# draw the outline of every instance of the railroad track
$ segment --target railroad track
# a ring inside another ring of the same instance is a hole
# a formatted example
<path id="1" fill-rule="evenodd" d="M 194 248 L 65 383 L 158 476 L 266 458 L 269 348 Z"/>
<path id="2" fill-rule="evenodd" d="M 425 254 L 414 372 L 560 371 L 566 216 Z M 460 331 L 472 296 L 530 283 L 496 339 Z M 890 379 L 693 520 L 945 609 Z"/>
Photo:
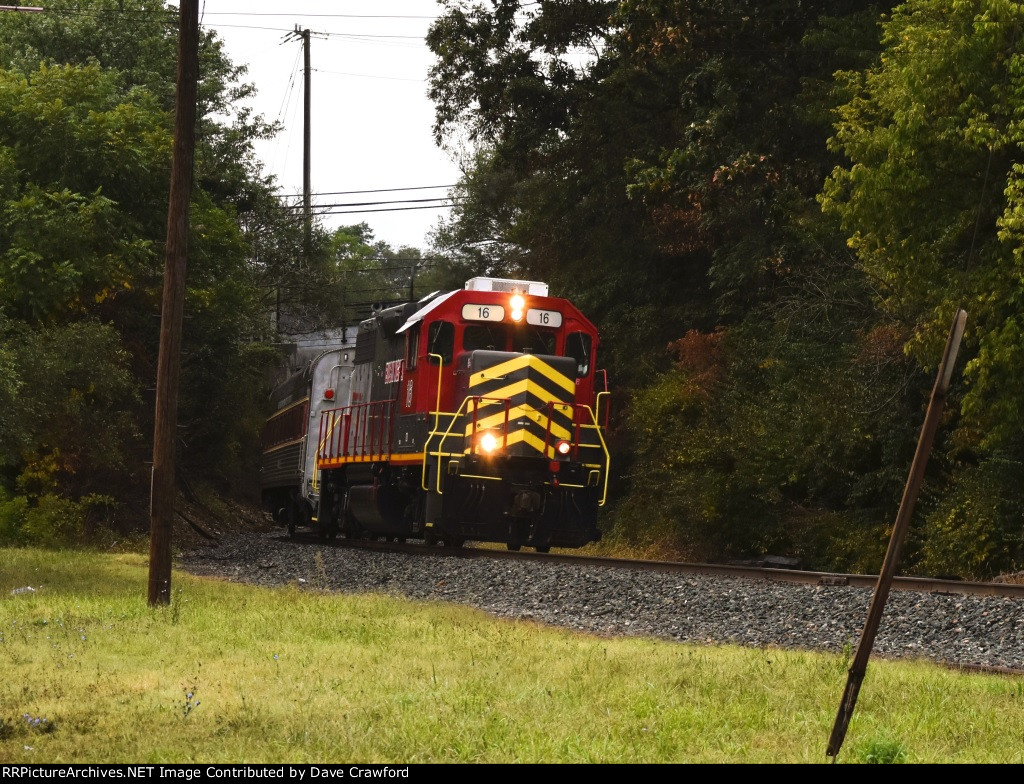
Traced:
<path id="1" fill-rule="evenodd" d="M 430 556 L 439 555 L 469 559 L 480 558 L 499 560 L 535 560 L 543 562 L 674 573 L 722 576 L 810 585 L 874 588 L 879 580 L 877 575 L 830 573 L 777 568 L 629 559 L 558 553 L 540 553 L 529 551 L 513 551 L 485 548 L 428 546 L 424 544 L 364 539 L 340 539 L 326 541 L 313 534 L 301 532 L 292 537 L 283 534 L 279 540 L 296 543 Z M 891 589 L 952 595 L 981 595 L 1010 598 L 1024 598 L 1024 584 L 1014 584 L 896 576 Z"/>
<path id="2" fill-rule="evenodd" d="M 182 555 L 182 566 L 198 575 L 222 577 L 265 586 L 292 584 L 324 591 L 393 593 L 417 600 L 463 603 L 489 612 L 601 634 L 628 634 L 700 643 L 717 642 L 752 646 L 839 651 L 848 649 L 860 636 L 869 594 L 878 582 L 875 575 L 850 575 L 748 565 L 704 564 L 596 557 L 572 552 L 541 554 L 530 551 L 512 552 L 489 545 L 460 548 L 429 546 L 415 539 L 407 543 L 367 539 L 324 541 L 308 530 L 291 539 L 279 530 L 240 535 L 222 543 L 223 549 L 198 549 Z M 1024 677 L 1024 585 L 903 577 L 896 579 L 884 629 L 871 655 L 880 658 L 925 658 L 956 671 Z M 407 554 L 401 563 L 382 557 L 390 552 Z"/>

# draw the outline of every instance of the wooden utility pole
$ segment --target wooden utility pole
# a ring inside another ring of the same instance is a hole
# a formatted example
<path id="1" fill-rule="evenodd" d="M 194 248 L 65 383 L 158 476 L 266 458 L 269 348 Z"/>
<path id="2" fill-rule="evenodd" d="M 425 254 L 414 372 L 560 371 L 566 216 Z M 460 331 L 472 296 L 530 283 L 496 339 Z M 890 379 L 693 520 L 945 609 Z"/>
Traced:
<path id="1" fill-rule="evenodd" d="M 303 160 L 303 203 L 304 225 L 304 253 L 306 265 L 310 264 L 312 249 L 311 181 L 311 74 L 310 29 L 301 30 L 304 50 L 304 109 Z"/>
<path id="2" fill-rule="evenodd" d="M 849 669 L 847 682 L 828 744 L 827 753 L 835 761 L 844 739 L 866 671 L 868 661 L 889 593 L 901 551 L 924 476 L 925 469 L 942 412 L 967 318 L 966 311 L 959 309 L 952 324 L 931 396 L 888 548 L 869 609 L 865 626 L 852 663 Z"/>
<path id="3" fill-rule="evenodd" d="M 311 59 L 310 48 L 311 32 L 308 28 L 302 29 L 296 24 L 293 31 L 285 36 L 284 41 L 301 39 L 303 43 L 304 65 L 304 118 L 303 141 L 303 206 L 304 228 L 304 261 L 308 265 L 311 259 L 312 249 L 311 177 Z"/>
<path id="4" fill-rule="evenodd" d="M 174 512 L 175 488 L 175 455 L 181 338 L 184 303 L 190 199 L 192 190 L 198 74 L 198 0 L 180 0 L 179 38 L 174 138 L 165 255 L 165 267 L 156 390 L 153 463 L 151 481 L 151 515 L 148 599 L 150 605 L 170 604 L 171 568 L 171 536 Z"/>

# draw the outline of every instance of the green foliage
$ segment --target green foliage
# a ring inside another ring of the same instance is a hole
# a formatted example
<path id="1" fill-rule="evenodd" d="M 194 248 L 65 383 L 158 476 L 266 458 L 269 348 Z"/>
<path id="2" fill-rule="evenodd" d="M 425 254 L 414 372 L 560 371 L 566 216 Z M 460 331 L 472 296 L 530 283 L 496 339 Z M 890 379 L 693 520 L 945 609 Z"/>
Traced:
<path id="1" fill-rule="evenodd" d="M 10 400 L 10 416 L 20 425 L 0 438 L 0 471 L 18 474 L 19 484 L 30 496 L 54 491 L 58 485 L 75 495 L 102 487 L 104 492 L 112 492 L 127 469 L 133 441 L 137 434 L 134 413 L 138 400 L 137 383 L 128 369 L 128 357 L 116 332 L 111 327 L 86 320 L 59 327 L 47 327 L 34 330 L 13 323 L 0 330 L 0 349 L 13 359 L 18 393 Z"/>
<path id="2" fill-rule="evenodd" d="M 885 55 L 877 67 L 843 77 L 851 98 L 841 109 L 833 146 L 851 158 L 851 165 L 834 170 L 822 194 L 823 207 L 839 216 L 863 267 L 879 284 L 879 293 L 887 309 L 916 326 L 909 347 L 925 365 L 935 366 L 956 307 L 966 308 L 970 324 L 965 343 L 967 392 L 961 408 L 975 444 L 983 448 L 1020 448 L 1024 413 L 1024 388 L 1021 384 L 1020 262 L 1019 171 L 1012 163 L 1021 150 L 1018 109 L 1022 89 L 1016 41 L 1024 10 L 1020 3 L 969 2 L 950 4 L 933 0 L 913 0 L 898 8 L 884 28 Z"/>
<path id="3" fill-rule="evenodd" d="M 24 496 L 7 497 L 0 489 L 0 546 L 27 546 L 57 549 L 85 544 L 98 519 L 104 517 L 115 501 L 110 496 L 90 495 L 76 501 L 48 493 L 41 496 L 32 503 Z"/>
<path id="4" fill-rule="evenodd" d="M 899 7 L 884 25 L 884 53 L 876 67 L 840 75 L 849 100 L 840 108 L 832 147 L 848 155 L 850 164 L 835 168 L 820 197 L 825 210 L 839 217 L 859 262 L 873 283 L 882 308 L 912 328 L 906 348 L 924 367 L 935 367 L 956 307 L 968 311 L 968 328 L 961 353 L 966 388 L 952 400 L 947 473 L 925 500 L 927 521 L 917 541 L 923 569 L 980 577 L 1019 562 L 1020 548 L 1011 522 L 1022 504 L 1019 477 L 1024 451 L 1024 357 L 1021 306 L 1020 171 L 1013 161 L 1021 154 L 1019 107 L 1022 89 L 1017 39 L 1024 8 L 1020 3 L 961 2 L 953 3 L 913 0 Z"/>
<path id="5" fill-rule="evenodd" d="M 945 488 L 942 496 L 933 500 L 920 532 L 921 568 L 927 574 L 967 575 L 972 577 L 989 579 L 1003 573 L 1015 572 L 1024 568 L 1024 535 L 1020 523 L 1024 510 L 1024 501 L 1018 489 L 1024 466 L 1018 459 L 990 457 L 978 465 L 956 467 L 956 484 Z"/>
<path id="6" fill-rule="evenodd" d="M 906 747 L 899 741 L 884 737 L 867 741 L 858 747 L 857 755 L 864 763 L 873 764 L 896 764 L 908 761 L 908 753 Z"/>
<path id="7" fill-rule="evenodd" d="M 151 240 L 138 233 L 146 218 L 141 211 L 147 200 L 143 184 L 168 174 L 170 139 L 163 126 L 167 119 L 143 90 L 122 91 L 115 76 L 94 65 L 42 67 L 29 78 L 0 70 L 0 163 L 6 173 L 0 187 L 0 305 L 11 315 L 39 323 L 96 311 L 97 305 L 134 286 L 140 271 L 152 261 Z M 150 186 L 150 200 L 165 189 Z"/>
<path id="8" fill-rule="evenodd" d="M 394 248 L 385 241 L 376 239 L 367 223 L 338 227 L 323 238 L 310 264 L 302 269 L 300 275 L 279 288 L 277 302 L 280 332 L 290 334 L 322 330 L 355 323 L 369 316 L 374 309 L 421 298 L 430 292 L 461 288 L 467 279 L 481 272 L 464 260 L 437 254 L 425 259 L 421 249 L 409 247 Z"/>
<path id="9" fill-rule="evenodd" d="M 28 512 L 28 499 L 23 496 L 9 497 L 0 487 L 0 542 L 7 546 L 14 545 L 18 546 L 27 544 L 27 539 L 23 532 L 25 522 Z"/>
<path id="10" fill-rule="evenodd" d="M 152 398 L 138 394 L 154 386 L 164 259 L 159 251 L 165 239 L 178 30 L 176 10 L 150 0 L 55 0 L 44 14 L 0 14 L 0 306 L 10 321 L 0 338 L 0 402 L 10 401 L 14 413 L 1 413 L 0 463 L 6 482 L 34 498 L 58 492 L 73 500 L 93 492 L 115 492 L 121 500 L 148 492 L 147 475 L 139 469 L 149 454 L 141 434 L 150 432 Z M 260 373 L 269 361 L 270 322 L 266 293 L 296 273 L 302 230 L 256 162 L 252 142 L 270 136 L 275 128 L 236 104 L 254 89 L 239 81 L 245 71 L 229 62 L 215 33 L 204 32 L 201 43 L 201 82 L 178 420 L 182 436 L 178 451 L 184 471 L 202 471 L 229 484 L 250 480 L 264 397 Z"/>
<path id="11" fill-rule="evenodd" d="M 862 571 L 878 570 L 886 546 L 885 525 L 892 520 L 914 444 L 915 421 L 902 421 L 902 409 L 891 404 L 902 396 L 920 400 L 921 389 L 908 384 L 906 363 L 892 339 L 870 333 L 858 343 L 829 345 L 811 333 L 798 340 L 795 323 L 785 335 L 752 334 L 753 324 L 705 335 L 694 331 L 672 344 L 674 370 L 636 396 L 627 423 L 635 445 L 631 491 L 616 510 L 616 525 L 631 527 L 633 538 L 643 538 L 651 522 L 660 521 L 661 528 L 674 529 L 677 543 L 691 558 L 747 558 L 767 553 L 797 556 L 806 567 L 843 569 L 855 562 Z"/>

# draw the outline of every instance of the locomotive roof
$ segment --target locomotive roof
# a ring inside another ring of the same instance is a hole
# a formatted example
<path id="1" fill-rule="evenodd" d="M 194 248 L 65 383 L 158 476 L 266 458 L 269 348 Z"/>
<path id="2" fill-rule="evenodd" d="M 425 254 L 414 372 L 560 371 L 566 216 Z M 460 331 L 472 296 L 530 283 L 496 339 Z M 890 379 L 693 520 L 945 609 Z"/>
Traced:
<path id="1" fill-rule="evenodd" d="M 455 290 L 439 295 L 436 293 L 427 297 L 434 297 L 422 307 L 410 315 L 406 321 L 397 331 L 397 333 L 402 333 L 408 328 L 420 321 L 431 311 L 461 290 Z"/>
<path id="2" fill-rule="evenodd" d="M 426 315 L 449 299 L 460 293 L 473 292 L 510 293 L 519 292 L 533 296 L 549 297 L 548 285 L 544 282 L 481 277 L 475 277 L 466 282 L 464 288 L 443 293 L 433 292 L 420 300 L 421 307 L 411 314 L 401 326 L 396 330 L 396 334 L 401 333 L 423 320 Z"/>

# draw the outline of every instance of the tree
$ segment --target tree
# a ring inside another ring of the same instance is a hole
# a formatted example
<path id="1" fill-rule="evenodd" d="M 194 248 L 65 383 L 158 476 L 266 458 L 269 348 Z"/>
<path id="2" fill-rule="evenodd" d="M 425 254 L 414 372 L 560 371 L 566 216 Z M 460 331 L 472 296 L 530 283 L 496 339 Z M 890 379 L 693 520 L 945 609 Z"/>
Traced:
<path id="1" fill-rule="evenodd" d="M 968 310 L 965 379 L 967 384 L 947 452 L 950 481 L 939 486 L 919 548 L 948 570 L 976 573 L 1018 562 L 1024 556 L 1018 524 L 1024 503 L 1017 479 L 1024 462 L 1024 321 L 1021 317 L 1022 189 L 1020 101 L 1022 97 L 1019 42 L 1024 6 L 1014 2 L 911 0 L 896 9 L 884 28 L 884 53 L 877 67 L 842 75 L 850 99 L 842 106 L 832 144 L 847 155 L 851 164 L 835 168 L 822 193 L 823 209 L 838 216 L 861 266 L 876 284 L 880 305 L 909 331 L 907 350 L 927 367 L 937 363 L 951 316 L 959 306 Z"/>
<path id="2" fill-rule="evenodd" d="M 170 139 L 165 124 L 166 117 L 145 89 L 123 90 L 114 75 L 95 66 L 42 66 L 30 76 L 0 70 L 0 162 L 0 306 L 11 315 L 33 322 L 54 322 L 96 310 L 96 305 L 134 287 L 143 271 L 153 263 L 153 243 L 147 233 L 154 220 L 152 203 L 165 188 L 152 183 L 166 173 Z"/>
<path id="3" fill-rule="evenodd" d="M 26 361 L 12 335 L 33 334 L 43 341 L 74 335 L 83 356 L 96 356 L 95 369 L 114 377 L 112 356 L 129 368 L 132 389 L 141 391 L 153 386 L 166 212 L 177 33 L 176 11 L 148 0 L 92 0 L 84 4 L 56 0 L 43 15 L 0 14 L 0 308 L 22 324 L 6 332 L 0 353 Z M 300 272 L 301 228 L 276 194 L 273 182 L 262 174 L 251 143 L 275 129 L 235 105 L 254 88 L 239 81 L 245 70 L 229 63 L 215 34 L 205 33 L 201 49 L 200 115 L 186 307 L 179 451 L 184 468 L 237 485 L 255 478 L 255 441 L 264 409 L 261 369 L 273 356 L 264 343 L 272 329 L 266 291 Z M 99 438 L 111 455 L 134 455 L 108 465 L 97 450 L 81 451 L 74 473 L 58 470 L 59 490 L 74 495 L 100 479 L 122 496 L 147 492 L 143 463 L 150 451 L 132 434 L 151 432 L 151 400 L 120 397 L 128 423 L 108 430 L 119 446 Z M 23 407 L 38 399 L 53 403 L 38 414 L 59 419 L 61 409 L 88 418 L 89 409 L 52 400 L 52 390 L 37 387 L 49 382 L 16 366 L 4 389 Z M 10 479 L 58 448 L 52 437 L 31 429 L 22 433 L 18 461 L 6 465 Z M 90 430 L 85 418 L 63 431 L 64 442 Z M 109 335 L 117 334 L 122 350 L 111 354 Z"/>
<path id="4" fill-rule="evenodd" d="M 816 199 L 823 179 L 842 158 L 827 146 L 834 108 L 843 99 L 832 83 L 832 71 L 866 67 L 877 57 L 879 5 L 863 2 L 830 3 L 827 15 L 810 14 L 797 0 L 757 3 L 741 0 L 633 0 L 621 3 L 540 3 L 517 12 L 511 3 L 450 4 L 428 39 L 440 59 L 431 82 L 439 113 L 436 130 L 475 142 L 452 223 L 443 230 L 446 247 L 475 249 L 492 263 L 546 278 L 580 301 L 600 326 L 622 416 L 614 436 L 615 462 L 623 472 L 614 534 L 672 542 L 690 557 L 742 557 L 772 550 L 831 565 L 881 560 L 886 511 L 897 504 L 901 487 L 899 457 L 913 447 L 915 406 L 926 383 L 902 355 L 872 301 L 870 284 L 849 256 L 834 218 L 821 215 Z"/>

